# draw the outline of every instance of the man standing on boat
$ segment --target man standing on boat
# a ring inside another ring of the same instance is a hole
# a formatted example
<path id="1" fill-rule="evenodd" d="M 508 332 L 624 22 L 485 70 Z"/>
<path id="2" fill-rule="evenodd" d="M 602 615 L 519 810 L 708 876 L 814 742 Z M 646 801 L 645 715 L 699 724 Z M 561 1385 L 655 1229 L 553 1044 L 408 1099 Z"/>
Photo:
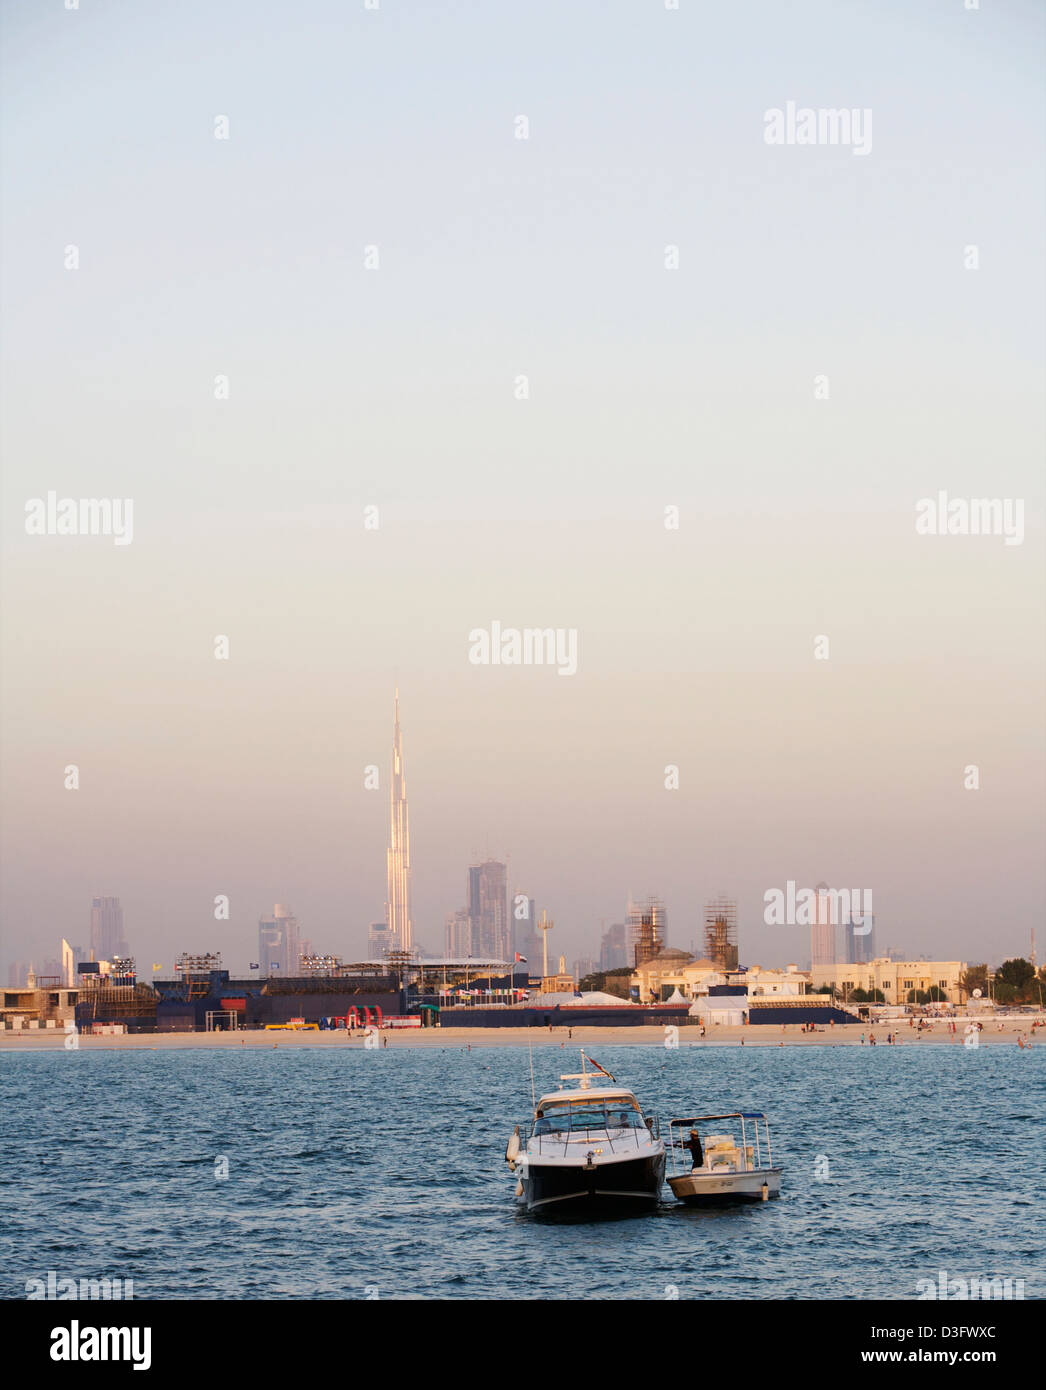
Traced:
<path id="1" fill-rule="evenodd" d="M 690 1133 L 690 1137 L 686 1145 L 689 1149 L 691 1153 L 693 1161 L 693 1169 L 698 1169 L 703 1167 L 703 1151 L 699 1135 L 697 1129 L 691 1129 Z"/>

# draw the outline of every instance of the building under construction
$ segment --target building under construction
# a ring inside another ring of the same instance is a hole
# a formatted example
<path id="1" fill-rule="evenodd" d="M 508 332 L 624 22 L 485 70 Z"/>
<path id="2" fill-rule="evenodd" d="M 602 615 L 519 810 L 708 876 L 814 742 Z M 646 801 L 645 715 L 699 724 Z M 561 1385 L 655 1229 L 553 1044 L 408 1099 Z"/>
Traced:
<path id="1" fill-rule="evenodd" d="M 79 1031 L 88 1032 L 114 1025 L 122 1025 L 128 1033 L 156 1031 L 158 996 L 151 986 L 133 980 L 110 984 L 106 977 L 102 977 L 97 985 L 80 989 L 75 1010 L 75 1021 Z"/>
<path id="2" fill-rule="evenodd" d="M 651 895 L 644 903 L 639 904 L 629 901 L 626 921 L 629 955 L 633 965 L 637 968 L 661 952 L 667 940 L 667 916 L 664 904 L 661 899 Z"/>
<path id="3" fill-rule="evenodd" d="M 79 988 L 76 994 L 75 1021 L 78 1030 L 89 1033 L 120 1024 L 129 1033 L 156 1031 L 157 995 L 150 985 L 138 983 L 135 962 L 131 957 L 116 957 L 103 970 L 99 962 L 83 962 L 78 965 Z"/>
<path id="4" fill-rule="evenodd" d="M 721 972 L 735 971 L 738 967 L 737 903 L 721 894 L 720 896 L 706 904 L 704 919 L 704 955 Z"/>

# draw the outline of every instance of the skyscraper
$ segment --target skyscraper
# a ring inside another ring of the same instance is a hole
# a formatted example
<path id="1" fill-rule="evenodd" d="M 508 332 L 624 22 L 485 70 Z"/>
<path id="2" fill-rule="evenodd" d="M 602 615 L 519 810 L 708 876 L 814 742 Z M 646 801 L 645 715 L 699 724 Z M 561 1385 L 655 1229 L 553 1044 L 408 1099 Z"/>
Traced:
<path id="1" fill-rule="evenodd" d="M 875 914 L 858 915 L 856 921 L 852 912 L 845 927 L 846 955 L 846 963 L 868 963 L 876 958 L 875 939 Z"/>
<path id="2" fill-rule="evenodd" d="M 721 893 L 717 898 L 710 901 L 705 905 L 704 924 L 704 956 L 714 963 L 718 971 L 723 972 L 737 970 L 738 963 L 737 903 Z"/>
<path id="3" fill-rule="evenodd" d="M 376 961 L 384 960 L 387 951 L 398 948 L 398 940 L 393 939 L 388 922 L 371 923 L 368 933 L 367 959 Z"/>
<path id="4" fill-rule="evenodd" d="M 629 963 L 626 927 L 624 923 L 614 923 L 604 934 L 601 941 L 600 958 L 600 970 L 607 971 L 626 967 Z"/>
<path id="5" fill-rule="evenodd" d="M 394 735 L 390 797 L 390 825 L 387 858 L 387 885 L 386 918 L 393 948 L 407 951 L 413 949 L 413 934 L 410 903 L 411 877 L 408 808 L 403 761 L 397 688 L 395 696 L 394 717 Z"/>
<path id="6" fill-rule="evenodd" d="M 115 957 L 125 957 L 130 954 L 124 934 L 123 914 L 120 899 L 116 897 L 97 897 L 92 900 L 90 923 L 90 943 L 96 960 L 111 960 Z"/>
<path id="7" fill-rule="evenodd" d="M 536 973 L 542 950 L 540 935 L 536 926 L 537 916 L 535 899 L 518 893 L 513 896 L 511 907 L 511 936 L 510 947 L 513 952 L 517 952 L 525 958 L 530 968 Z"/>
<path id="8" fill-rule="evenodd" d="M 811 967 L 836 964 L 835 929 L 833 899 L 827 884 L 822 882 L 817 885 L 814 902 L 811 913 L 810 937 L 811 943 Z"/>
<path id="9" fill-rule="evenodd" d="M 499 861 L 490 860 L 468 868 L 467 912 L 472 924 L 472 953 L 483 958 L 507 960 L 510 947 L 507 886 L 507 866 Z"/>
<path id="10" fill-rule="evenodd" d="M 465 959 L 473 954 L 471 923 L 467 908 L 462 908 L 447 915 L 445 921 L 445 953 L 448 958 Z"/>
<path id="11" fill-rule="evenodd" d="M 300 973 L 300 940 L 299 925 L 290 908 L 283 904 L 275 904 L 272 916 L 259 919 L 259 963 L 262 976 L 274 975 L 280 977 L 295 976 Z"/>

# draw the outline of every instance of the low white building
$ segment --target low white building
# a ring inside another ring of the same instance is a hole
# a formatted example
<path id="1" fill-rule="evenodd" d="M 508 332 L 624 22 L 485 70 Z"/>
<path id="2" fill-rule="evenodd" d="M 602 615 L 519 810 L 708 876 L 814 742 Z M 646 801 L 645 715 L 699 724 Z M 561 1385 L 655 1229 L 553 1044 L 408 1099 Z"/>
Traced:
<path id="1" fill-rule="evenodd" d="M 745 980 L 749 997 L 798 997 L 807 994 L 810 988 L 810 976 L 805 972 L 800 972 L 794 963 L 789 963 L 783 970 L 765 969 L 756 964 L 747 970 Z"/>
<path id="2" fill-rule="evenodd" d="M 747 996 L 743 994 L 731 994 L 727 995 L 705 995 L 698 998 L 688 1011 L 688 1017 L 706 1027 L 729 1026 L 740 1026 L 744 1024 L 747 1014 Z"/>

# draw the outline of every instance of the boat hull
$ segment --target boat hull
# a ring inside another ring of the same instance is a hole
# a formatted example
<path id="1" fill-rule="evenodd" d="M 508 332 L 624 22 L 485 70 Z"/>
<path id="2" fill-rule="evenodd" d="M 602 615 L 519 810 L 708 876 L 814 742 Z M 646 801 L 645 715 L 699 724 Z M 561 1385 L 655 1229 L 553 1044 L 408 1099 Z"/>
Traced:
<path id="1" fill-rule="evenodd" d="M 647 1210 L 658 1206 L 665 1170 L 665 1155 L 663 1151 L 647 1154 L 631 1159 L 589 1167 L 581 1164 L 543 1165 L 532 1160 L 526 1165 L 526 1174 L 520 1178 L 519 1193 L 523 1204 L 529 1212 L 555 1213 L 594 1209 Z"/>
<path id="2" fill-rule="evenodd" d="M 779 1196 L 781 1188 L 781 1168 L 766 1168 L 743 1172 L 698 1172 L 668 1178 L 669 1185 L 677 1200 L 688 1205 L 710 1205 L 749 1201 L 760 1201 Z"/>

